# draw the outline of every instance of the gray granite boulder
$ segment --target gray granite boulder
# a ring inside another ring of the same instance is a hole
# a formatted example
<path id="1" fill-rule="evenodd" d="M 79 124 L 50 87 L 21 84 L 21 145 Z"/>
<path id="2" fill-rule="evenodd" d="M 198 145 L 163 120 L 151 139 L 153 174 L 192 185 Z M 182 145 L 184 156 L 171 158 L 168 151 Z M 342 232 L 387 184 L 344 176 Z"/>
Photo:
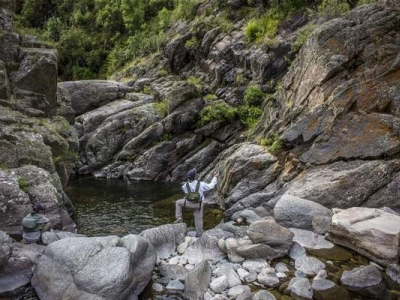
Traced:
<path id="1" fill-rule="evenodd" d="M 30 283 L 32 275 L 33 263 L 28 259 L 14 259 L 16 260 L 11 260 L 4 265 L 5 266 L 0 267 L 0 298 L 13 299 L 21 296 L 24 290 Z"/>
<path id="2" fill-rule="evenodd" d="M 281 250 L 287 254 L 292 244 L 293 240 L 293 233 L 288 229 L 278 224 L 272 219 L 266 219 L 268 220 L 263 220 L 252 223 L 248 228 L 247 233 L 253 243 L 261 243 L 269 246 L 275 249 Z"/>
<path id="3" fill-rule="evenodd" d="M 63 299 L 71 297 L 78 299 L 125 299 L 137 297 L 142 291 L 150 280 L 156 260 L 157 254 L 151 243 L 144 238 L 136 235 L 129 235 L 121 238 L 111 236 L 95 238 L 66 238 L 52 243 L 47 246 L 42 256 L 38 259 L 32 280 L 32 285 L 41 299 Z"/>
<path id="4" fill-rule="evenodd" d="M 186 235 L 187 228 L 185 223 L 180 223 L 178 224 L 168 224 L 145 230 L 140 233 L 140 235 L 148 240 L 152 244 L 156 251 L 158 256 L 158 259 L 167 258 L 176 251 L 176 248 L 183 242 Z"/>
<path id="5" fill-rule="evenodd" d="M 276 204 L 274 208 L 274 215 L 276 222 L 286 227 L 291 227 L 310 230 L 323 234 L 328 231 L 332 215 L 331 210 L 318 203 L 294 196 L 286 194 L 281 197 Z"/>
<path id="6" fill-rule="evenodd" d="M 328 238 L 335 243 L 352 249 L 376 262 L 386 266 L 398 262 L 399 258 L 400 216 L 377 209 L 360 207 L 355 207 L 340 211 L 333 216 Z"/>
<path id="7" fill-rule="evenodd" d="M 62 82 L 57 85 L 62 88 L 68 91 L 71 101 L 72 107 L 78 116 L 84 113 L 99 107 L 115 100 L 123 98 L 128 93 L 133 91 L 133 88 L 114 81 L 98 80 L 88 80 L 84 81 L 76 81 Z"/>
<path id="8" fill-rule="evenodd" d="M 349 292 L 344 288 L 339 286 L 333 282 L 329 280 L 325 279 L 319 279 L 315 280 L 315 278 L 312 284 L 313 295 L 314 299 L 319 300 L 336 300 L 338 299 L 343 300 L 347 300 L 351 299 L 350 296 Z"/>
<path id="9" fill-rule="evenodd" d="M 348 289 L 363 297 L 373 299 L 389 299 L 389 295 L 384 283 L 382 276 L 379 271 L 376 267 L 372 265 L 362 266 L 349 271 L 344 271 L 340 279 L 342 285 Z"/>
<path id="10" fill-rule="evenodd" d="M 185 289 L 184 294 L 188 299 L 199 300 L 203 299 L 203 295 L 207 290 L 211 280 L 212 270 L 209 262 L 205 260 L 195 266 L 195 268 L 188 273 L 185 280 Z"/>
<path id="11" fill-rule="evenodd" d="M 215 263 L 219 262 L 227 256 L 223 251 L 221 251 L 218 245 L 218 240 L 222 238 L 226 238 L 233 237 L 231 233 L 215 228 L 204 232 L 201 237 L 196 240 L 196 242 L 188 247 L 183 256 L 187 259 L 189 263 L 196 264 L 204 260 L 209 260 Z"/>

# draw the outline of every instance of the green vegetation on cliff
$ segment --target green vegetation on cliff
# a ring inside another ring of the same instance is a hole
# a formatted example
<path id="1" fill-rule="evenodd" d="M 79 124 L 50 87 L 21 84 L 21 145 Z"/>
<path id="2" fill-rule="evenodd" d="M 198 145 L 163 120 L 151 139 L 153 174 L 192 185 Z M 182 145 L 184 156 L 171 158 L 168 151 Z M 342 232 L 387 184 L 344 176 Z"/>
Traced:
<path id="1" fill-rule="evenodd" d="M 249 0 L 238 9 L 230 1 L 220 0 L 205 1 L 201 0 L 61 0 L 16 0 L 16 26 L 19 31 L 36 35 L 41 39 L 53 45 L 58 49 L 59 57 L 59 75 L 61 80 L 71 80 L 105 78 L 123 66 L 140 57 L 161 51 L 168 40 L 167 32 L 171 27 L 183 22 L 194 20 L 195 23 L 202 23 L 211 28 L 219 27 L 224 31 L 229 32 L 237 21 L 245 21 L 244 31 L 248 41 L 263 41 L 265 37 L 273 39 L 280 23 L 291 14 L 308 9 L 331 17 L 356 5 L 357 0 L 327 0 L 319 1 L 303 0 L 263 1 L 259 3 Z M 186 47 L 197 47 L 199 41 L 194 37 L 186 42 Z M 359 0 L 360 4 L 367 1 Z"/>

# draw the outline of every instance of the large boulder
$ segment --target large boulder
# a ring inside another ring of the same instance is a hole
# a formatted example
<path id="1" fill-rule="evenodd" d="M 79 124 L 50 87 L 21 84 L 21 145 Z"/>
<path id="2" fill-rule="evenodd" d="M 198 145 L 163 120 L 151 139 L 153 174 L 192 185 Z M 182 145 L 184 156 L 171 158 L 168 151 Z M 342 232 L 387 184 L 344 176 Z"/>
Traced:
<path id="1" fill-rule="evenodd" d="M 133 91 L 133 88 L 114 81 L 98 80 L 87 80 L 83 81 L 72 81 L 59 83 L 58 86 L 68 91 L 71 101 L 71 105 L 75 112 L 78 116 L 86 112 L 90 111 L 115 100 L 123 98 L 126 94 Z"/>
<path id="2" fill-rule="evenodd" d="M 358 207 L 352 208 L 340 211 L 333 216 L 328 238 L 336 244 L 345 246 L 356 251 L 374 261 L 386 266 L 394 263 L 398 263 L 399 259 L 400 223 L 400 216 L 388 213 L 382 210 L 370 208 Z"/>
<path id="3" fill-rule="evenodd" d="M 99 300 L 112 299 L 135 299 L 142 291 L 149 281 L 155 265 L 157 254 L 151 243 L 142 237 L 135 235 L 130 235 L 120 238 L 111 236 L 99 238 L 66 238 L 48 245 L 43 254 L 38 260 L 32 279 L 32 284 L 40 299 L 66 299 L 66 298 Z"/>
<path id="4" fill-rule="evenodd" d="M 364 266 L 358 267 L 352 270 L 344 271 L 340 279 L 341 283 L 345 287 L 349 290 L 367 299 L 390 299 L 381 274 L 377 268 L 372 265 Z"/>
<path id="5" fill-rule="evenodd" d="M 176 251 L 177 246 L 183 242 L 186 235 L 187 228 L 185 223 L 181 223 L 177 224 L 168 224 L 145 230 L 140 233 L 140 235 L 148 240 L 152 244 L 156 251 L 159 259 L 167 258 Z"/>
<path id="6" fill-rule="evenodd" d="M 228 149 L 221 154 L 220 160 L 215 168 L 218 170 L 225 170 L 220 180 L 221 184 L 218 187 L 219 194 L 225 198 L 225 203 L 229 207 L 233 205 L 238 201 L 265 188 L 265 187 L 276 179 L 280 170 L 277 161 L 277 157 L 269 153 L 266 147 L 247 143 L 243 143 L 234 146 Z"/>
<path id="7" fill-rule="evenodd" d="M 293 233 L 288 229 L 278 224 L 272 219 L 268 219 L 266 220 L 262 220 L 252 223 L 249 227 L 247 233 L 253 243 L 262 243 L 270 246 L 276 248 L 278 248 L 289 251 L 293 241 Z"/>
<path id="8" fill-rule="evenodd" d="M 220 261 L 226 257 L 226 253 L 220 250 L 218 246 L 218 240 L 222 238 L 228 238 L 233 237 L 233 234 L 222 230 L 223 229 L 212 229 L 204 232 L 200 238 L 196 240 L 196 242 L 188 247 L 183 256 L 187 259 L 189 263 L 194 264 L 200 263 L 203 260 L 209 260 L 214 263 L 216 263 Z"/>
<path id="9" fill-rule="evenodd" d="M 332 215 L 331 210 L 321 205 L 321 204 L 294 196 L 285 194 L 281 197 L 274 207 L 274 215 L 276 222 L 284 226 L 310 230 L 322 234 L 328 231 Z"/>
<path id="10" fill-rule="evenodd" d="M 16 260 L 11 260 L 5 265 L 0 268 L 0 298 L 11 299 L 19 298 L 23 294 L 24 290 L 30 283 L 32 275 L 33 264 L 30 260 L 26 259 L 14 259 Z"/>
<path id="11" fill-rule="evenodd" d="M 400 160 L 394 160 L 389 161 L 379 160 L 366 161 L 356 160 L 348 162 L 340 161 L 328 165 L 311 167 L 305 170 L 292 180 L 283 188 L 284 194 L 295 196 L 312 201 L 316 202 L 328 208 L 347 208 L 355 206 L 360 206 L 364 203 L 378 191 L 390 183 L 392 179 L 396 176 L 400 166 Z M 388 206 L 393 202 L 393 197 L 387 200 L 381 198 L 380 204 Z"/>
<path id="12" fill-rule="evenodd" d="M 188 299 L 198 300 L 202 300 L 205 293 L 211 280 L 212 269 L 208 261 L 204 260 L 195 266 L 196 267 L 187 274 L 185 281 L 185 289 L 184 293 Z"/>
<path id="13" fill-rule="evenodd" d="M 48 115 L 54 115 L 57 98 L 57 77 L 58 73 L 57 64 L 57 55 L 55 49 L 48 49 L 26 48 L 21 50 L 20 56 L 23 57 L 19 65 L 19 70 L 10 77 L 10 80 L 17 89 L 20 96 L 30 96 L 35 98 L 34 103 L 37 109 L 44 111 Z"/>

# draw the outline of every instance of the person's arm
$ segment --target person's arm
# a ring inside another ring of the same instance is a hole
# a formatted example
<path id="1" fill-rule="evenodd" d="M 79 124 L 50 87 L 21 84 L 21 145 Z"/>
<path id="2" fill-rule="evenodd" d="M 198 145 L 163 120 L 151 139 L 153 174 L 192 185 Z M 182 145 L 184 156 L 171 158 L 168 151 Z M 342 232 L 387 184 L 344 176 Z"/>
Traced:
<path id="1" fill-rule="evenodd" d="M 42 215 L 40 215 L 41 218 L 36 221 L 37 224 L 44 224 L 50 222 L 50 218 L 49 220 L 46 216 Z"/>
<path id="2" fill-rule="evenodd" d="M 210 183 L 206 184 L 208 183 L 202 182 L 202 189 L 203 193 L 205 191 L 211 190 L 216 186 L 217 182 L 217 175 L 215 175 L 212 179 Z"/>
<path id="3" fill-rule="evenodd" d="M 186 182 L 181 186 L 183 187 L 181 187 L 183 192 L 186 194 L 187 194 L 188 190 L 187 192 Z"/>

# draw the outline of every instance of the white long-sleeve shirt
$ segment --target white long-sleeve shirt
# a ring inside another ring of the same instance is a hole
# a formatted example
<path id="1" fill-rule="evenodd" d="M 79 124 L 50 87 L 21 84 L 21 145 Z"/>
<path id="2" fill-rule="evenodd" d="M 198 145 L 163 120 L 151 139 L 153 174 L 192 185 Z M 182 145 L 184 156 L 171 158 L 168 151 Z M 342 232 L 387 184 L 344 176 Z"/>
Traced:
<path id="1" fill-rule="evenodd" d="M 204 192 L 207 191 L 211 190 L 216 186 L 217 182 L 217 178 L 214 176 L 210 183 L 200 182 L 199 191 L 198 191 L 200 195 L 202 201 L 204 201 Z M 199 181 L 195 180 L 191 181 L 193 182 L 187 182 L 189 183 L 190 191 L 193 192 L 196 190 L 197 182 Z M 189 193 L 188 192 L 186 185 L 186 183 L 182 185 L 182 189 L 185 194 Z"/>

